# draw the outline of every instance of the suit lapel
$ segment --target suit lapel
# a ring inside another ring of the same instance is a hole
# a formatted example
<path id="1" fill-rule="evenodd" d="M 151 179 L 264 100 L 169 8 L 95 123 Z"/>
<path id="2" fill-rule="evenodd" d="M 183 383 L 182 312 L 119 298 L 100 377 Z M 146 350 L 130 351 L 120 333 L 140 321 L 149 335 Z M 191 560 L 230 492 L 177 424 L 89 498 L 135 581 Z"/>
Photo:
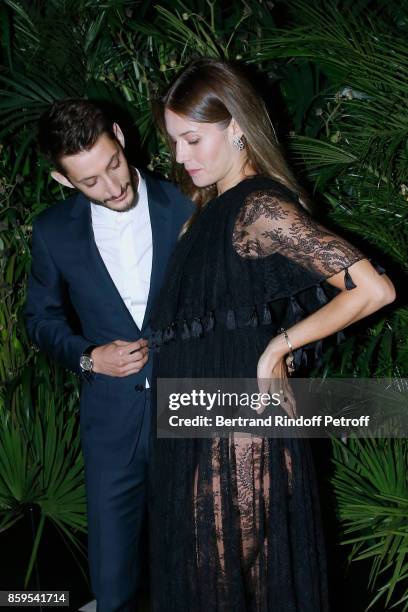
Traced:
<path id="1" fill-rule="evenodd" d="M 101 256 L 95 241 L 92 225 L 91 209 L 89 200 L 79 193 L 73 205 L 71 213 L 71 230 L 73 234 L 74 243 L 80 250 L 84 268 L 88 268 L 89 275 L 97 286 L 103 288 L 103 292 L 106 296 L 106 300 L 115 304 L 119 313 L 121 310 L 131 326 L 140 333 L 139 329 L 125 304 L 110 275 Z"/>
<path id="2" fill-rule="evenodd" d="M 142 175 L 146 182 L 150 217 L 152 232 L 153 254 L 149 294 L 142 330 L 148 325 L 155 300 L 157 297 L 164 278 L 166 266 L 171 250 L 172 243 L 170 205 L 168 195 L 162 185 L 158 182 L 146 175 Z"/>

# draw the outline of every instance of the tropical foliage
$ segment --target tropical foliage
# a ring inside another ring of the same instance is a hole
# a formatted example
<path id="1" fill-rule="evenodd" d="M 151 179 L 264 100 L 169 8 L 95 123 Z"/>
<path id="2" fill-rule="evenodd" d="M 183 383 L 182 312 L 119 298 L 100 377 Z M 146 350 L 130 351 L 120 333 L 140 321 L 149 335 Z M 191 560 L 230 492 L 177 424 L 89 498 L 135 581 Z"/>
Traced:
<path id="1" fill-rule="evenodd" d="M 374 259 L 379 260 L 397 283 L 400 302 L 348 330 L 344 341 L 327 352 L 321 376 L 388 377 L 402 381 L 408 370 L 408 312 L 404 304 L 404 277 L 407 265 L 408 133 L 408 56 L 406 50 L 408 5 L 397 1 L 337 0 L 271 2 L 250 0 L 223 3 L 210 0 L 164 0 L 157 5 L 147 0 L 39 0 L 4 0 L 0 7 L 0 37 L 2 52 L 0 71 L 0 197 L 1 341 L 0 524 L 5 530 L 32 505 L 39 507 L 41 517 L 26 579 L 27 583 L 45 519 L 53 521 L 75 549 L 85 525 L 83 487 L 76 418 L 77 387 L 71 375 L 51 365 L 30 346 L 22 319 L 32 220 L 42 209 L 64 195 L 48 178 L 47 165 L 38 155 L 35 144 L 35 122 L 51 101 L 67 96 L 83 96 L 112 103 L 130 133 L 129 155 L 156 172 L 168 173 L 167 154 L 151 123 L 151 102 L 185 63 L 197 54 L 245 61 L 259 83 L 281 140 L 306 187 L 312 192 L 322 217 Z M 372 565 L 369 587 L 374 599 L 402 610 L 408 609 L 408 576 L 406 514 L 408 493 L 405 482 L 408 443 L 403 439 L 333 443 L 335 473 L 333 483 L 344 539 L 350 542 L 350 559 L 369 559 Z"/>
<path id="2" fill-rule="evenodd" d="M 83 479 L 83 463 L 79 440 L 76 408 L 77 394 L 72 388 L 64 388 L 64 379 L 61 372 L 51 369 L 49 377 L 31 381 L 31 387 L 25 407 L 22 402 L 17 410 L 11 411 L 3 408 L 0 415 L 0 533 L 37 509 L 39 519 L 34 526 L 33 545 L 23 584 L 26 589 L 29 583 L 46 521 L 50 521 L 57 529 L 66 544 L 81 563 L 86 558 L 84 546 L 77 534 L 86 533 L 85 498 Z M 39 357 L 36 363 L 36 370 L 45 373 L 49 371 Z"/>
<path id="3" fill-rule="evenodd" d="M 391 602 L 399 609 L 406 610 L 408 606 L 407 579 L 408 561 L 408 527 L 406 518 L 408 509 L 408 487 L 406 477 L 408 454 L 406 439 L 391 439 L 386 438 L 366 440 L 350 439 L 346 448 L 342 442 L 336 440 L 333 447 L 336 470 L 333 480 L 335 488 L 339 516 L 343 524 L 345 538 L 344 543 L 352 545 L 349 558 L 356 561 L 367 560 L 371 561 L 371 569 L 369 577 L 369 587 L 377 592 L 371 601 L 372 605 L 380 599 L 386 609 Z"/>

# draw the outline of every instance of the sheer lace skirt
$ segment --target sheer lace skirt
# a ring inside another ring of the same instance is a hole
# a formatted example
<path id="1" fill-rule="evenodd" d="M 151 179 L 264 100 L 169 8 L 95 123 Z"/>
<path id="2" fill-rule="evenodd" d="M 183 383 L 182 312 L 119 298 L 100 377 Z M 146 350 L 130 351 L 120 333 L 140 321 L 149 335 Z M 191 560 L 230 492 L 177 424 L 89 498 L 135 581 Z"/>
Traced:
<path id="1" fill-rule="evenodd" d="M 160 441 L 161 452 L 174 457 L 175 442 L 179 442 L 180 460 L 192 456 L 190 487 L 183 483 L 174 474 L 170 485 L 168 473 L 162 473 L 161 485 L 157 492 L 163 503 L 166 496 L 171 496 L 169 511 L 177 521 L 156 523 L 152 544 L 154 605 L 155 611 L 224 612 L 327 612 L 327 602 L 325 559 L 311 460 L 308 448 L 304 441 L 271 439 L 236 435 L 226 439 L 175 441 Z"/>
<path id="2" fill-rule="evenodd" d="M 216 554 L 211 562 L 218 567 L 217 586 L 220 601 L 228 601 L 229 581 L 226 554 L 226 549 L 231 532 L 231 525 L 227 523 L 233 515 L 233 529 L 239 542 L 238 559 L 246 595 L 253 610 L 262 610 L 262 603 L 265 599 L 265 590 L 267 583 L 268 530 L 269 512 L 270 478 L 268 466 L 268 445 L 265 439 L 243 434 L 233 436 L 227 441 L 213 439 L 211 447 L 211 474 L 197 465 L 194 478 L 193 497 L 197 574 L 201 583 L 208 570 L 206 535 L 200 527 L 208 518 L 208 513 L 213 514 Z M 291 486 L 291 459 L 289 451 L 285 447 L 283 459 L 286 465 L 288 494 Z M 225 483 L 222 475 L 226 469 L 230 472 L 232 500 L 228 500 L 223 492 Z M 223 446 L 227 447 L 228 456 L 224 457 Z M 224 507 L 232 501 L 232 508 Z M 225 466 L 225 458 L 229 463 Z"/>

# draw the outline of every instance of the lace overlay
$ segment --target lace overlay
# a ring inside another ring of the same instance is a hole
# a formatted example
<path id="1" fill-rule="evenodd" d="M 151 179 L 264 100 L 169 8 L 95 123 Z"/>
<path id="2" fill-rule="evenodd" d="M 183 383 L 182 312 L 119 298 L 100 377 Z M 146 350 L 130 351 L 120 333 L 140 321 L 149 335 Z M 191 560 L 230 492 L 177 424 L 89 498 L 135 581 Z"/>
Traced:
<path id="1" fill-rule="evenodd" d="M 365 256 L 352 245 L 315 221 L 300 205 L 286 199 L 271 192 L 257 191 L 247 197 L 235 223 L 233 235 L 233 244 L 236 251 L 241 257 L 250 258 L 262 258 L 276 253 L 281 254 L 305 268 L 311 271 L 316 271 L 326 277 L 330 277 L 342 269 L 351 265 Z"/>
<path id="2" fill-rule="evenodd" d="M 257 580 L 260 567 L 261 556 L 265 557 L 262 562 L 267 563 L 267 532 L 262 542 L 259 541 L 259 534 L 262 530 L 260 521 L 269 519 L 269 504 L 270 476 L 268 470 L 268 444 L 264 438 L 242 434 L 238 436 L 231 435 L 229 443 L 229 454 L 230 462 L 234 467 L 234 487 L 236 491 L 237 529 L 240 535 L 240 553 L 243 572 L 248 575 L 248 586 L 257 591 L 262 587 Z M 223 507 L 222 484 L 221 472 L 226 468 L 222 463 L 221 443 L 218 438 L 212 441 L 211 455 L 212 461 L 212 479 L 208 482 L 202 478 L 199 467 L 195 470 L 193 498 L 197 555 L 197 567 L 202 565 L 199 551 L 206 546 L 206 542 L 200 542 L 199 529 L 198 525 L 205 515 L 203 511 L 211 500 L 215 523 L 216 546 L 218 557 L 217 563 L 220 573 L 220 585 L 227 575 L 226 568 L 224 532 L 225 511 Z M 282 450 L 282 463 L 285 467 L 287 476 L 287 494 L 291 495 L 292 470 L 291 453 L 285 446 Z M 262 598 L 254 592 L 254 603 L 260 604 Z"/>
<path id="3" fill-rule="evenodd" d="M 236 491 L 236 507 L 235 530 L 239 533 L 241 568 L 246 584 L 247 593 L 251 595 L 253 607 L 262 606 L 262 581 L 259 574 L 261 568 L 267 561 L 267 533 L 260 542 L 258 534 L 262 531 L 261 522 L 268 518 L 269 496 L 268 450 L 265 439 L 248 436 L 244 437 L 232 437 L 229 445 L 230 461 L 235 467 L 234 487 Z M 212 477 L 210 482 L 203 482 L 198 467 L 196 471 L 194 490 L 195 526 L 198 574 L 202 573 L 203 581 L 207 565 L 205 553 L 201 558 L 199 551 L 207 548 L 207 542 L 201 541 L 199 525 L 205 518 L 208 507 L 208 500 L 211 500 L 214 518 L 217 556 L 213 561 L 218 567 L 218 588 L 223 595 L 224 601 L 228 603 L 228 593 L 229 589 L 226 550 L 228 543 L 224 527 L 228 514 L 225 497 L 222 493 L 222 473 L 226 467 L 222 462 L 221 441 L 217 439 L 212 442 Z"/>

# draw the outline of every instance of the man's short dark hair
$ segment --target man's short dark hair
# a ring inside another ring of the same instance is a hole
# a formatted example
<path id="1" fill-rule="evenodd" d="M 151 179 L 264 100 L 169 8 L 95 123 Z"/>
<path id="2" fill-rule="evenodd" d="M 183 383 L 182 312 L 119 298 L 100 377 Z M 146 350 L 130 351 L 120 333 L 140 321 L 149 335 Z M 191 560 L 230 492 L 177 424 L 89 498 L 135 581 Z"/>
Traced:
<path id="1" fill-rule="evenodd" d="M 114 140 L 113 122 L 106 111 L 95 103 L 84 99 L 66 99 L 54 102 L 40 118 L 38 138 L 41 151 L 57 170 L 64 173 L 64 169 L 61 163 L 61 158 L 67 155 L 74 155 L 80 152 L 89 150 L 104 132 Z"/>

